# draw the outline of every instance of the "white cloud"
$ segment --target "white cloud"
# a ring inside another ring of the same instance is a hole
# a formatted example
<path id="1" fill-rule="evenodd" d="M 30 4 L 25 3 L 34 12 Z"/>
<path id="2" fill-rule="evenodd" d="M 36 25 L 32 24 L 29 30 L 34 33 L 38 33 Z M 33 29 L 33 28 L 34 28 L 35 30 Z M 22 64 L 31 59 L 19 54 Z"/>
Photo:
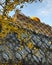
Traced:
<path id="1" fill-rule="evenodd" d="M 38 15 L 49 16 L 51 14 L 52 10 L 52 0 L 43 0 L 45 1 L 42 3 L 43 5 L 46 1 L 46 5 L 42 8 L 44 9 L 41 8 L 40 10 L 40 14 Z"/>
<path id="2" fill-rule="evenodd" d="M 46 0 L 47 2 L 47 7 L 51 7 L 52 5 L 52 0 Z"/>
<path id="3" fill-rule="evenodd" d="M 41 14 L 39 15 L 43 15 L 46 16 L 50 13 L 46 10 L 41 11 Z"/>

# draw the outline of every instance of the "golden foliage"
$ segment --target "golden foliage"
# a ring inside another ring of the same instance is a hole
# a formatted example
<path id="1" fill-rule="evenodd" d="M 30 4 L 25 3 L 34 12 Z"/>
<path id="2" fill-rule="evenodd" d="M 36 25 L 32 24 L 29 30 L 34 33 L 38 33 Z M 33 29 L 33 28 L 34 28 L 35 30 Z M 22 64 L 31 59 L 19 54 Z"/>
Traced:
<path id="1" fill-rule="evenodd" d="M 19 2 L 19 0 L 14 0 L 14 4 L 18 4 Z"/>
<path id="2" fill-rule="evenodd" d="M 2 19 L 2 15 L 0 15 L 0 21 Z"/>
<path id="3" fill-rule="evenodd" d="M 8 18 L 5 16 L 2 17 L 4 18 L 0 17 L 1 18 L 0 21 L 1 26 L 2 26 L 0 34 L 0 38 L 2 38 L 6 37 L 6 35 L 10 32 L 14 32 L 18 35 L 16 36 L 19 40 L 24 42 L 30 38 L 29 35 L 30 37 L 29 33 L 28 33 L 22 29 L 18 28 L 19 24 L 18 26 L 19 23 L 17 21 L 17 23 L 13 21 L 13 19 L 12 18 Z M 26 38 L 25 39 L 25 37 L 26 37 Z"/>
<path id="4" fill-rule="evenodd" d="M 15 11 L 16 7 L 17 6 L 21 4 L 20 8 L 23 8 L 24 5 L 22 4 L 26 2 L 28 3 L 31 2 L 31 3 L 37 0 L 6 0 L 3 1 L 1 0 L 0 7 L 1 5 L 2 9 L 3 13 L 2 11 L 3 15 L 4 15 L 8 14 L 9 12 L 10 11 L 14 9 Z M 41 0 L 38 0 L 39 1 Z M 7 16 L 8 16 L 9 15 L 7 15 Z"/>
<path id="5" fill-rule="evenodd" d="M 8 11 L 8 12 L 12 10 L 14 7 L 14 3 L 10 3 L 9 5 L 6 5 L 6 11 Z"/>

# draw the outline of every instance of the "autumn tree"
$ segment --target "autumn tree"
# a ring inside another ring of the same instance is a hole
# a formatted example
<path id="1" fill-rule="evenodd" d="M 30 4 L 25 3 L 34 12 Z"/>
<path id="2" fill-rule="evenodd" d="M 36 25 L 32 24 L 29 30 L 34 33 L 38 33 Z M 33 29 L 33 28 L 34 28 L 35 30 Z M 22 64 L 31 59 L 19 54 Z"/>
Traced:
<path id="1" fill-rule="evenodd" d="M 21 8 L 23 8 L 24 4 L 23 6 L 23 3 L 28 2 L 26 3 L 31 3 L 35 1 L 35 2 L 40 1 L 41 2 L 43 0 L 1 0 L 0 3 L 0 17 L 2 13 L 2 15 L 7 17 L 9 12 L 16 9 L 16 5 L 17 6 L 21 4 L 22 4 L 20 7 Z"/>
<path id="2" fill-rule="evenodd" d="M 52 36 L 51 36 L 52 34 L 51 27 L 40 22 L 40 21 L 37 17 L 35 18 L 36 17 L 31 18 L 27 17 L 24 15 L 18 14 L 20 13 L 19 10 L 16 9 L 17 6 L 21 4 L 20 8 L 23 8 L 24 5 L 22 4 L 26 2 L 27 3 L 31 3 L 35 1 L 35 2 L 40 1 L 38 2 L 42 2 L 42 0 L 0 0 L 0 63 L 5 63 L 8 62 L 9 64 L 10 65 L 14 65 L 12 64 L 16 62 L 17 63 L 19 64 L 17 65 L 52 65 Z M 16 15 L 17 19 L 16 21 L 16 17 L 14 20 L 13 18 L 8 16 L 9 12 L 11 12 L 13 10 L 16 12 L 14 16 Z M 2 65 L 4 64 L 0 64 Z"/>
<path id="3" fill-rule="evenodd" d="M 21 4 L 20 8 L 23 8 L 24 5 L 22 5 L 26 2 L 27 3 L 31 3 L 35 1 L 35 2 L 40 1 L 38 2 L 42 2 L 42 0 L 0 0 L 0 31 L 2 27 L 3 29 L 5 28 L 1 26 L 3 25 L 2 24 L 3 20 L 5 22 L 14 21 L 15 19 L 16 18 L 9 17 L 8 14 L 13 10 L 16 12 L 20 12 L 20 10 L 15 8 L 17 7 L 17 6 Z M 1 34 L 0 33 L 0 35 L 1 35 Z"/>

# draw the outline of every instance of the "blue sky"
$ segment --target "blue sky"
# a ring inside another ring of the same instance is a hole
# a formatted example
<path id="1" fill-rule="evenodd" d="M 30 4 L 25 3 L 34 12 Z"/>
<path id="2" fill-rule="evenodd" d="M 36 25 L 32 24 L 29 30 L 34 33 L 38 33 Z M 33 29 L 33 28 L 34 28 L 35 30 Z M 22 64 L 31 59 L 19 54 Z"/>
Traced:
<path id="1" fill-rule="evenodd" d="M 52 0 L 43 0 L 43 2 L 42 3 L 38 2 L 37 3 L 33 2 L 32 4 L 27 4 L 27 2 L 21 10 L 21 12 L 25 14 L 27 16 L 34 16 L 40 18 L 41 22 L 43 22 L 50 25 L 51 27 L 52 25 Z"/>

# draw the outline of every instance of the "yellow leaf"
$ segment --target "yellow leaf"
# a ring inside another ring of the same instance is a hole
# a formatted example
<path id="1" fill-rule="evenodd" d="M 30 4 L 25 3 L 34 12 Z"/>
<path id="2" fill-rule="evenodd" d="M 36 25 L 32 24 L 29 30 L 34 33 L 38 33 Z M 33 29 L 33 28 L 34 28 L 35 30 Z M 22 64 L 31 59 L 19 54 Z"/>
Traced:
<path id="1" fill-rule="evenodd" d="M 2 19 L 2 15 L 0 15 L 0 19 Z"/>
<path id="2" fill-rule="evenodd" d="M 11 11 L 14 7 L 14 3 L 10 3 L 10 4 L 6 6 L 6 10 L 9 11 Z"/>
<path id="3" fill-rule="evenodd" d="M 14 4 L 18 4 L 19 3 L 18 0 L 14 0 Z"/>

